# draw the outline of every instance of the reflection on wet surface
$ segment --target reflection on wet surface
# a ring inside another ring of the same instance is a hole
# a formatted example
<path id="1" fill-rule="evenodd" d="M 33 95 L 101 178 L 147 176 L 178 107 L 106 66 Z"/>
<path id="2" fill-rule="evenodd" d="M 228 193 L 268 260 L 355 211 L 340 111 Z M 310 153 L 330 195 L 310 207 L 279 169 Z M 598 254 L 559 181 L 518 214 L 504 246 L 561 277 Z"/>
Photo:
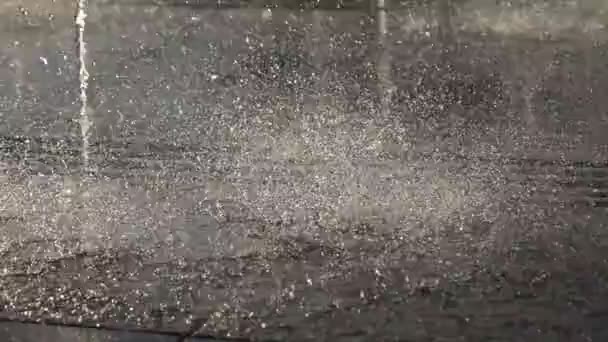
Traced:
<path id="1" fill-rule="evenodd" d="M 0 315 L 5 320 L 78 324 L 173 333 L 177 335 L 282 340 L 381 340 L 385 338 L 468 340 L 602 340 L 606 293 L 605 234 L 608 172 L 607 117 L 602 89 L 608 87 L 605 28 L 607 9 L 601 2 L 588 1 L 548 4 L 471 1 L 431 2 L 355 2 L 273 6 L 255 2 L 134 2 L 90 1 L 86 7 L 86 117 L 91 129 L 81 131 L 80 65 L 74 25 L 75 4 L 58 1 L 48 8 L 38 2 L 23 0 L 0 4 L 4 42 L 0 51 Z"/>

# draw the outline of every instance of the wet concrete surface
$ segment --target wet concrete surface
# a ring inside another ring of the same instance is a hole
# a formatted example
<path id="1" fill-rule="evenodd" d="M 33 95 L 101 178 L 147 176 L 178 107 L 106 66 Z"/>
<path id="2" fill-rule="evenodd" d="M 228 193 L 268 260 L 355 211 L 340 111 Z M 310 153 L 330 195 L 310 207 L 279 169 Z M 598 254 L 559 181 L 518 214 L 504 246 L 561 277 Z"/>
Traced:
<path id="1" fill-rule="evenodd" d="M 90 2 L 86 26 L 89 118 L 93 126 L 84 140 L 80 131 L 78 61 L 72 7 L 37 8 L 4 22 L 0 70 L 0 168 L 0 303 L 1 333 L 24 342 L 39 328 L 49 336 L 76 330 L 73 340 L 138 340 L 117 332 L 54 327 L 20 328 L 19 322 L 42 322 L 166 334 L 166 341 L 195 336 L 252 340 L 603 341 L 606 337 L 606 289 L 607 117 L 602 90 L 608 86 L 604 29 L 596 16 L 581 21 L 581 8 L 550 7 L 520 12 L 496 5 L 480 8 L 477 20 L 470 15 L 471 1 L 444 20 L 433 5 L 394 10 L 387 24 L 387 49 L 378 49 L 377 22 L 364 11 L 287 11 L 250 8 L 212 10 L 205 7 Z M 88 150 L 90 168 L 83 170 L 82 149 Z M 560 24 L 542 18 L 560 17 Z"/>
<path id="2" fill-rule="evenodd" d="M 36 324 L 8 323 L 0 325 L 0 335 L 3 341 L 14 342 L 45 341 L 55 341 L 78 342 L 84 341 L 99 342 L 142 342 L 146 341 L 163 342 L 173 342 L 177 341 L 177 337 L 149 334 L 127 333 L 129 332 L 97 330 L 93 328 L 89 328 L 58 326 L 48 326 Z"/>
<path id="3" fill-rule="evenodd" d="M 94 342 L 173 342 L 181 341 L 188 342 L 229 341 L 231 340 L 213 338 L 213 339 L 189 337 L 185 339 L 178 334 L 162 334 L 151 332 L 131 332 L 123 330 L 107 330 L 91 327 L 85 328 L 81 326 L 52 325 L 36 324 L 10 323 L 2 323 L 0 326 L 0 336 L 3 341 L 12 342 L 28 342 L 32 341 L 49 342 L 59 341 L 70 342 L 79 342 L 83 341 Z"/>

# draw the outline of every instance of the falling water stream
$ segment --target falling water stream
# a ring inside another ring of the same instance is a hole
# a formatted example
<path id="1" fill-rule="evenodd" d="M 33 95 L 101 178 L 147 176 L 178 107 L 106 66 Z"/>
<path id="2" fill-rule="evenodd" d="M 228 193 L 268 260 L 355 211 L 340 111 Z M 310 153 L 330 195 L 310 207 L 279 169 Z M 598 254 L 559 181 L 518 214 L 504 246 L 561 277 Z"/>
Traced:
<path id="1" fill-rule="evenodd" d="M 80 110 L 79 114 L 80 118 L 80 124 L 82 143 L 82 155 L 83 169 L 88 170 L 90 166 L 89 159 L 89 130 L 91 125 L 89 117 L 91 110 L 88 103 L 89 73 L 87 69 L 87 47 L 85 37 L 85 29 L 87 14 L 87 10 L 88 0 L 78 0 L 77 14 L 75 18 L 75 23 L 77 30 L 78 58 L 79 62 L 80 100 Z"/>

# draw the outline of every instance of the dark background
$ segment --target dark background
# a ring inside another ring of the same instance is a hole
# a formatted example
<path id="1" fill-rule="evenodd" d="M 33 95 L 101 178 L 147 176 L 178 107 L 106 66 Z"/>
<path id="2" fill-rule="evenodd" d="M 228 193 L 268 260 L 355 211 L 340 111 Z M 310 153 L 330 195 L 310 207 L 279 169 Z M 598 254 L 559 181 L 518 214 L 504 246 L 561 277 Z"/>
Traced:
<path id="1" fill-rule="evenodd" d="M 606 6 L 599 2 L 405 2 L 387 1 L 386 26 L 380 25 L 378 6 L 365 2 L 300 4 L 283 2 L 278 9 L 265 2 L 89 1 L 85 36 L 89 77 L 87 117 L 93 123 L 86 140 L 81 132 L 78 49 L 74 24 L 75 4 L 68 1 L 38 2 L 22 0 L 0 4 L 2 44 L 0 54 L 0 300 L 0 338 L 29 341 L 29 333 L 67 341 L 72 328 L 42 332 L 16 322 L 42 322 L 196 336 L 272 340 L 600 341 L 605 340 L 607 161 L 605 91 L 608 86 L 606 58 Z M 74 334 L 73 340 L 107 339 L 135 340 L 136 336 L 88 330 Z M 91 156 L 85 168 L 83 149 Z"/>

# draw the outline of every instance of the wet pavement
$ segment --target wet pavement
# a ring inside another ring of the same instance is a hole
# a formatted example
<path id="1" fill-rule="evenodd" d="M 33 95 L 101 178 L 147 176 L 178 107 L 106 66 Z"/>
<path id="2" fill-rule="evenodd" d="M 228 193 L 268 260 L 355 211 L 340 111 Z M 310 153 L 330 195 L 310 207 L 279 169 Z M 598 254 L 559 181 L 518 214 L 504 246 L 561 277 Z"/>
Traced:
<path id="1" fill-rule="evenodd" d="M 386 18 L 375 7 L 307 10 L 261 8 L 254 3 L 238 5 L 135 2 L 95 1 L 88 3 L 85 33 L 88 79 L 85 115 L 91 129 L 82 132 L 78 44 L 74 23 L 75 3 L 58 1 L 49 7 L 25 0 L 0 6 L 3 44 L 0 51 L 0 329 L 0 340 L 26 341 L 43 334 L 51 340 L 149 341 L 182 341 L 196 337 L 272 341 L 292 340 L 371 341 L 381 340 L 486 341 L 604 341 L 608 336 L 605 326 L 608 298 L 607 278 L 608 120 L 603 91 L 608 85 L 606 10 L 589 2 L 547 6 L 484 5 L 472 0 L 447 8 L 433 3 L 407 7 L 390 6 Z"/>

